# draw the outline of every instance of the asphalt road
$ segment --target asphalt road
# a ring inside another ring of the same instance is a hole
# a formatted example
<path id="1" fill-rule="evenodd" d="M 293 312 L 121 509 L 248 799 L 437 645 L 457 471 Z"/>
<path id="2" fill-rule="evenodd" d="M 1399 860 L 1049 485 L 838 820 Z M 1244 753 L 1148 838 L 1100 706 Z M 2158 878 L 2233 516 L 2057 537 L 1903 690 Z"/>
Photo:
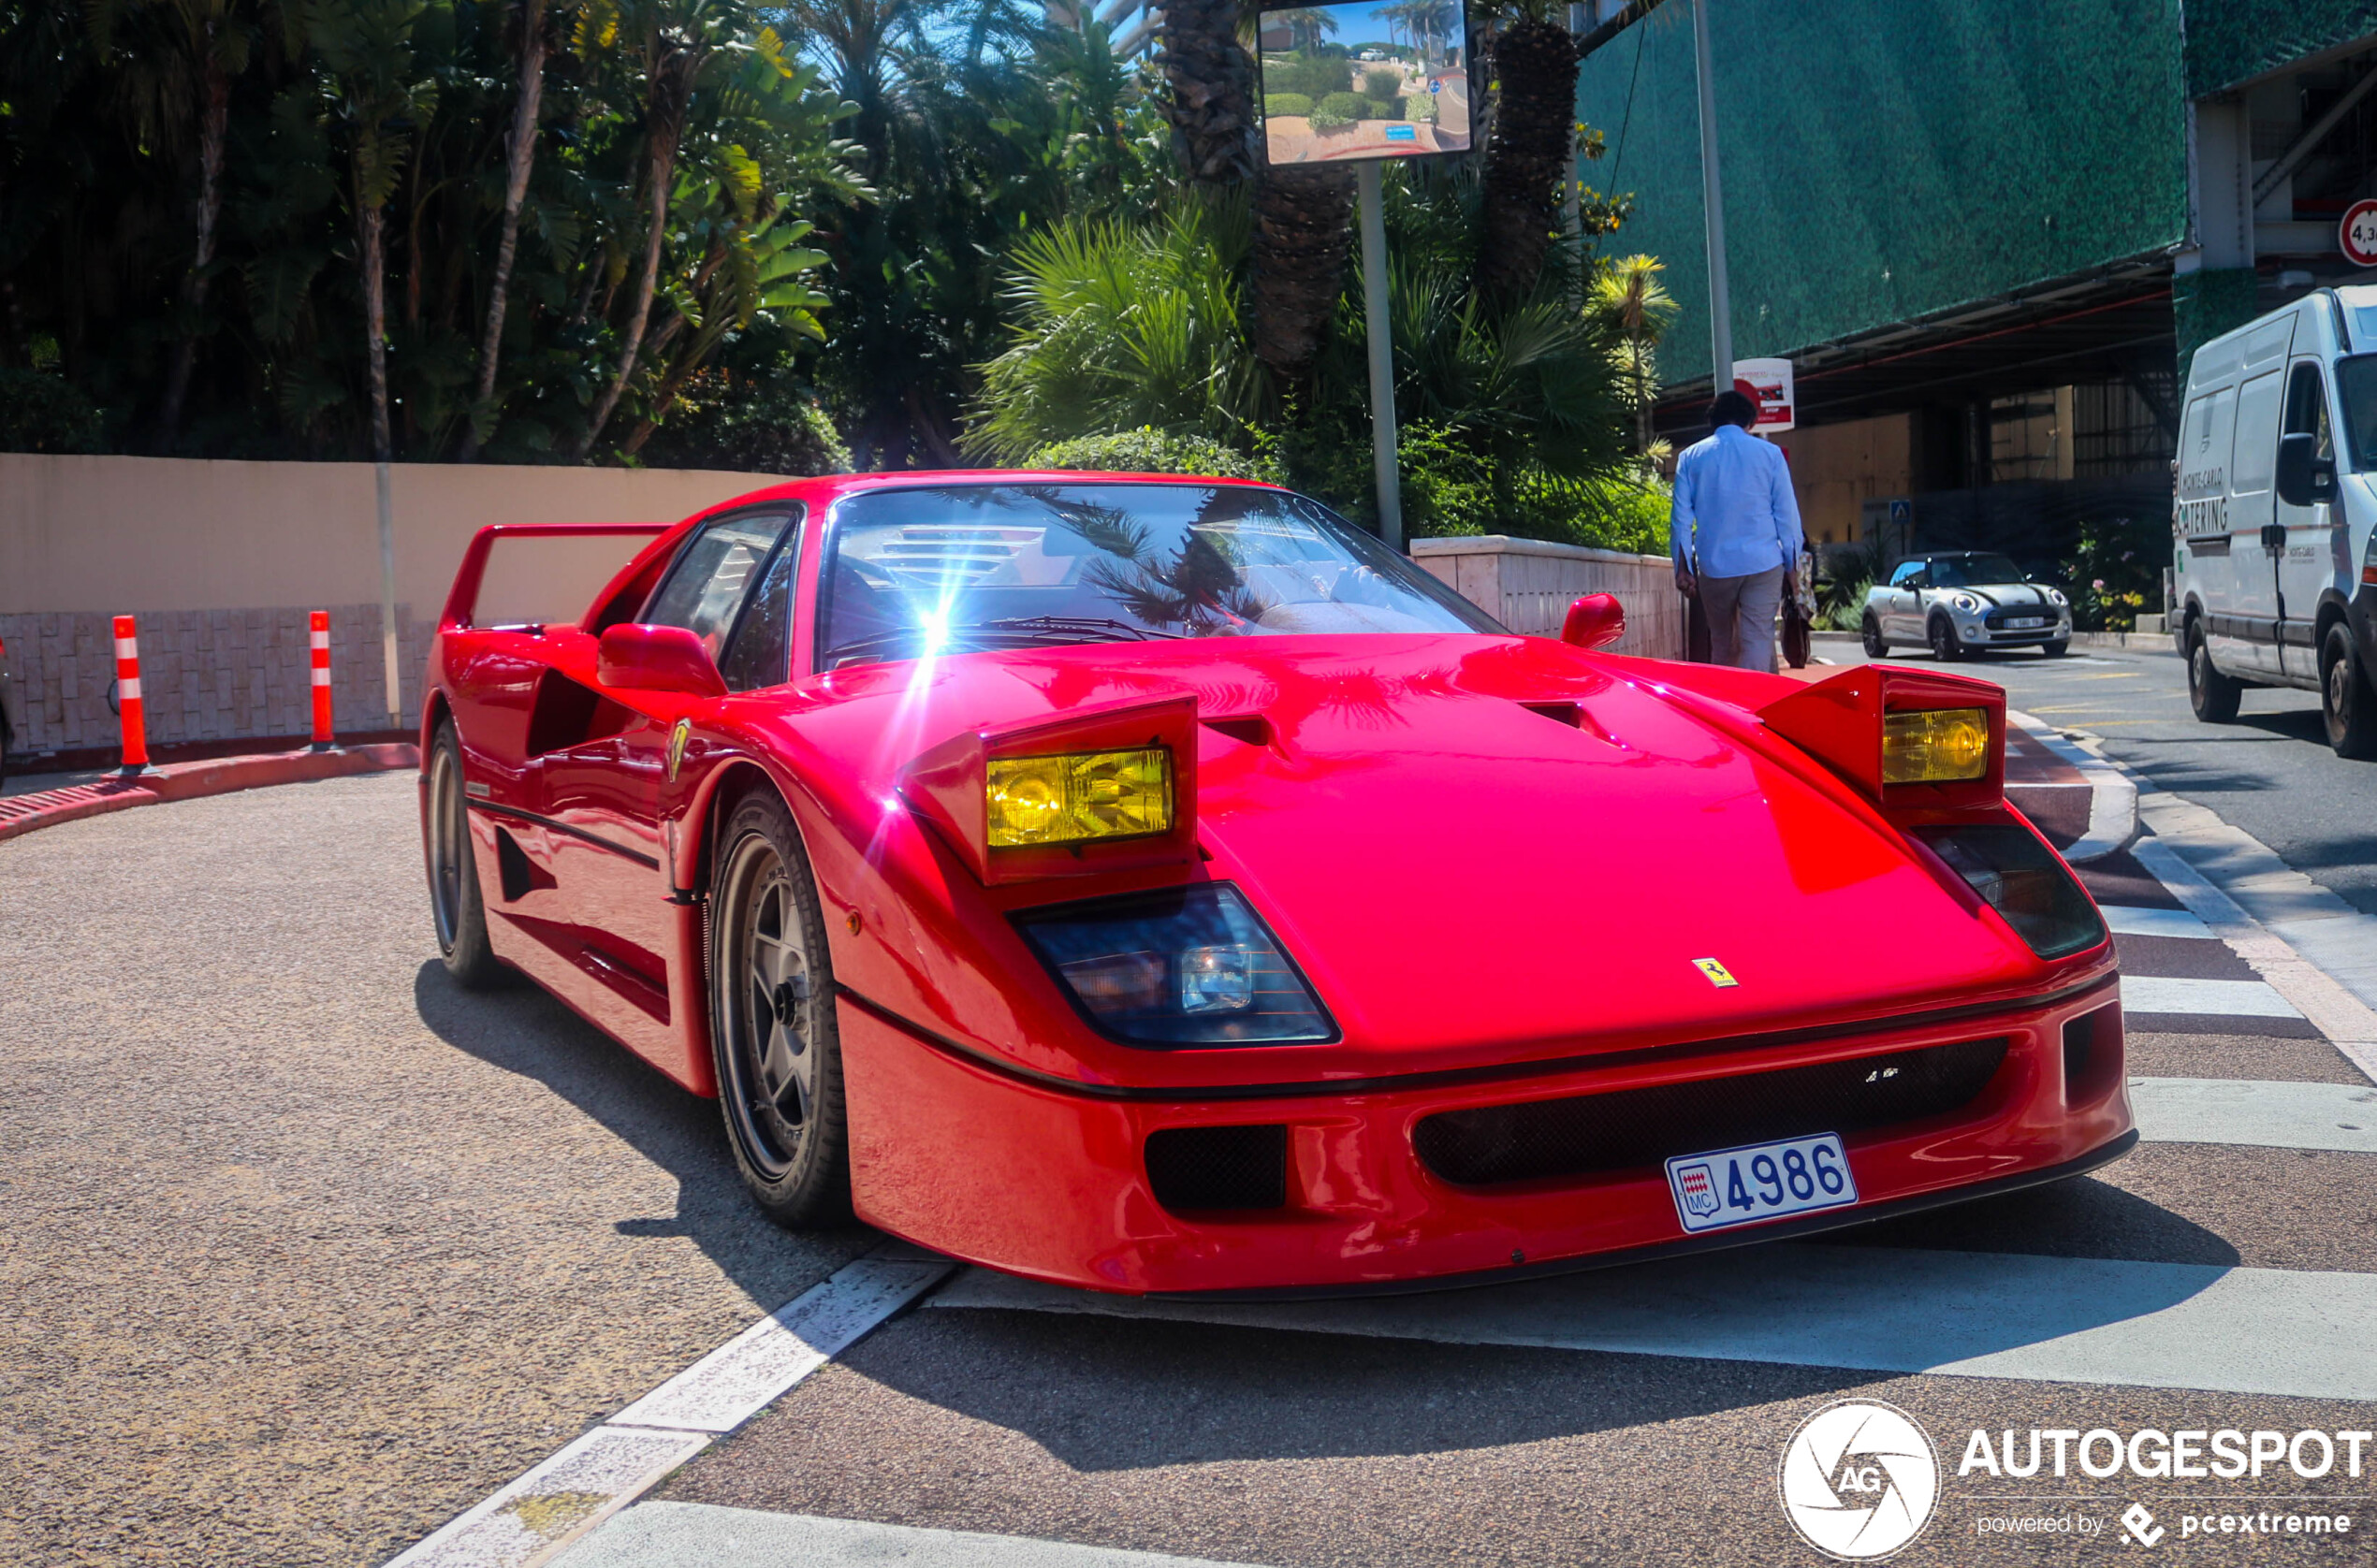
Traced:
<path id="1" fill-rule="evenodd" d="M 2011 704 L 2060 728 L 2082 730 L 2103 738 L 2105 753 L 2177 794 L 2210 808 L 2366 913 L 2377 914 L 2377 763 L 2340 760 L 2326 745 L 2315 694 L 2286 688 L 2245 692 L 2238 719 L 2227 725 L 2207 725 L 2195 719 L 2188 704 L 2184 664 L 2166 644 L 2124 650 L 2078 648 L 2061 660 L 2011 650 L 1951 667 L 2004 685 Z M 1817 656 L 1842 662 L 1864 661 L 1854 637 L 1819 635 Z M 1901 649 L 1892 661 L 1930 666 L 1930 656 Z"/>
<path id="2" fill-rule="evenodd" d="M 682 1094 L 534 990 L 468 996 L 434 963 L 409 774 L 284 787 L 95 818 L 0 843 L 0 1563 L 187 1564 L 194 1568 L 376 1563 L 872 1243 L 864 1231 L 795 1239 L 756 1218 L 727 1164 L 713 1106 Z"/>

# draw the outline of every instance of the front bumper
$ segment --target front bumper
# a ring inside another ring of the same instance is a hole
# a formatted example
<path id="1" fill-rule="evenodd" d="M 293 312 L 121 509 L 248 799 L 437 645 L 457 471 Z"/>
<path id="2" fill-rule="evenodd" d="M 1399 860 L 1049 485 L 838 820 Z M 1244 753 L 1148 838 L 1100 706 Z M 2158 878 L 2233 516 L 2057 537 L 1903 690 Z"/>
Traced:
<path id="1" fill-rule="evenodd" d="M 1757 1241 L 2075 1172 L 2121 1152 L 2130 1132 L 2116 980 L 2108 976 L 2076 991 L 1978 1018 L 1950 1013 L 1882 1030 L 1519 1079 L 1262 1097 L 1141 1098 L 1053 1087 L 999 1071 L 847 996 L 839 1010 L 858 1216 L 902 1238 L 999 1270 L 1078 1287 L 1127 1293 L 1332 1293 L 1584 1265 L 1607 1256 Z M 1439 1112 L 1757 1072 L 1986 1038 L 2005 1039 L 2005 1060 L 1978 1095 L 1948 1113 L 1845 1135 L 1861 1202 L 1853 1208 L 1686 1238 L 1659 1167 L 1459 1187 L 1434 1175 L 1414 1152 L 1413 1127 Z M 1176 1212 L 1158 1202 L 1145 1163 L 1148 1136 L 1169 1128 L 1285 1126 L 1286 1203 L 1267 1210 Z M 2067 1084 L 2065 1024 L 2098 1012 L 2095 1049 Z"/>

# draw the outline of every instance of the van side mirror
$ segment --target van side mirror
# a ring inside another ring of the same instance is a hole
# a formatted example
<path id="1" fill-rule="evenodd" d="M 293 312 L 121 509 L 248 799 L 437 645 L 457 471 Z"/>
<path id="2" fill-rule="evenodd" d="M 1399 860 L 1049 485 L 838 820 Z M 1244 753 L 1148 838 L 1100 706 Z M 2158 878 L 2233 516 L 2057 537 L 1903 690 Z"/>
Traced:
<path id="1" fill-rule="evenodd" d="M 1625 617 L 1619 601 L 1611 594 L 1598 593 L 1578 598 L 1566 613 L 1560 640 L 1578 647 L 1590 649 L 1606 646 L 1623 637 L 1626 628 Z"/>
<path id="2" fill-rule="evenodd" d="M 2288 433 L 2281 438 L 2276 471 L 2276 487 L 2282 500 L 2291 506 L 2306 506 L 2334 501 L 2337 493 L 2337 470 L 2333 459 L 2317 457 L 2317 438 L 2310 432 Z"/>
<path id="3" fill-rule="evenodd" d="M 600 684 L 616 690 L 678 692 L 699 697 L 725 696 L 727 687 L 705 643 L 695 633 L 682 627 L 633 623 L 611 626 L 601 634 L 596 676 Z"/>

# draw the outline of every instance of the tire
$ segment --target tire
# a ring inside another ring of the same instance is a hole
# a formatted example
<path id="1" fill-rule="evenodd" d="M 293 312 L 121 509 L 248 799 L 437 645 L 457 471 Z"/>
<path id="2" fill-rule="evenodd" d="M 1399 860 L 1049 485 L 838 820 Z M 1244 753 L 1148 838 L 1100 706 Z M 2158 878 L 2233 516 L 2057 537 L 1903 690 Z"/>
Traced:
<path id="1" fill-rule="evenodd" d="M 433 925 L 445 967 L 457 983 L 470 990 L 492 990 L 508 981 L 509 970 L 491 951 L 473 839 L 469 830 L 462 758 L 456 726 L 450 718 L 441 721 L 431 750 L 425 852 L 432 907 Z"/>
<path id="2" fill-rule="evenodd" d="M 2059 638 L 2041 644 L 2041 652 L 2048 658 L 2059 658 L 2067 654 L 2070 645 L 2068 638 Z"/>
<path id="3" fill-rule="evenodd" d="M 1946 616 L 1934 616 L 1927 626 L 1927 641 L 1935 659 L 1942 663 L 1959 661 L 1963 656 L 1963 652 L 1955 636 L 1952 624 Z"/>
<path id="4" fill-rule="evenodd" d="M 2330 625 L 2321 643 L 2321 709 L 2329 744 L 2340 757 L 2354 760 L 2377 760 L 2377 693 L 2371 690 L 2368 674 L 2357 659 L 2347 624 L 2340 620 Z"/>
<path id="5" fill-rule="evenodd" d="M 779 1225 L 800 1230 L 847 1222 L 851 1217 L 849 1140 L 829 951 L 813 878 L 788 810 L 773 793 L 758 792 L 735 806 L 719 838 L 710 892 L 709 989 L 713 1051 L 722 1118 L 738 1172 L 759 1209 Z"/>
<path id="6" fill-rule="evenodd" d="M 2219 672 L 2210 660 L 2207 640 L 2199 623 L 2191 623 L 2188 632 L 2188 685 L 2192 709 L 2200 722 L 2226 723 L 2238 716 L 2242 690 L 2241 683 Z"/>
<path id="7" fill-rule="evenodd" d="M 1869 612 L 1863 617 L 1860 630 L 1864 651 L 1870 660 L 1879 660 L 1888 658 L 1890 646 L 1883 634 L 1877 617 Z"/>

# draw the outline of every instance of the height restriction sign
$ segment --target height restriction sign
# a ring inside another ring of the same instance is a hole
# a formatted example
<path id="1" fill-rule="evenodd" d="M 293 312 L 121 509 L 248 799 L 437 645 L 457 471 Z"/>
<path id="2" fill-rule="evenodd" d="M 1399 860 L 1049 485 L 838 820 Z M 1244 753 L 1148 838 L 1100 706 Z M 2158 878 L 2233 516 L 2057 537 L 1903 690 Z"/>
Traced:
<path id="1" fill-rule="evenodd" d="M 2346 259 L 2356 267 L 2377 268 L 2377 200 L 2364 198 L 2354 203 L 2344 213 L 2340 225 L 2340 246 Z"/>

